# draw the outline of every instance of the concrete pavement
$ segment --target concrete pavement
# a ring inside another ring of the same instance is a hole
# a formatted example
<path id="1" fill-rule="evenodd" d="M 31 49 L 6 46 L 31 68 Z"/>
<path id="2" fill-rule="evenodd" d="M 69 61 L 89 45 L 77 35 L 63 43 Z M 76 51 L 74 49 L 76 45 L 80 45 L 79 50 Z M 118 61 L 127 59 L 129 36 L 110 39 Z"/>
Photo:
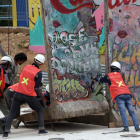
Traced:
<path id="1" fill-rule="evenodd" d="M 128 137 L 122 137 L 119 135 L 126 134 L 139 134 L 140 136 L 140 132 L 135 132 L 134 127 L 130 127 L 130 132 L 117 133 L 107 134 L 103 134 L 101 133 L 106 132 L 119 131 L 123 129 L 124 128 L 109 128 L 105 126 L 101 126 L 86 124 L 73 123 L 63 122 L 56 122 L 55 121 L 54 126 L 56 130 L 57 131 L 53 131 L 49 123 L 46 124 L 46 130 L 51 133 L 50 134 L 42 136 L 38 136 L 38 126 L 37 124 L 33 125 L 29 125 L 31 126 L 28 128 L 25 127 L 23 123 L 21 123 L 18 129 L 14 129 L 12 126 L 11 132 L 8 139 L 13 140 L 113 140 L 127 140 L 125 139 L 134 140 L 139 140 L 140 138 L 140 137 L 126 138 Z M 0 111 L 0 117 L 3 117 L 3 115 Z M 0 136 L 0 140 L 2 140 L 2 133 Z M 62 139 L 54 139 L 56 138 L 64 138 Z"/>

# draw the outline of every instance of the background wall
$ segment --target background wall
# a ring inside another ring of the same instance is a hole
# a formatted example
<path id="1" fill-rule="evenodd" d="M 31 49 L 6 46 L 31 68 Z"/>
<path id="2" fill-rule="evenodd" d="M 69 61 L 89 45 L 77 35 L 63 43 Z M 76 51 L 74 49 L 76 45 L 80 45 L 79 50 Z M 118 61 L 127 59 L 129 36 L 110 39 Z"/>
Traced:
<path id="1" fill-rule="evenodd" d="M 122 66 L 122 70 L 125 74 L 125 81 L 127 84 L 131 92 L 133 99 L 133 104 L 138 117 L 139 117 L 140 97 L 140 8 L 139 1 L 137 0 L 132 0 L 128 1 L 124 0 L 121 2 L 118 0 L 109 0 L 109 22 L 110 20 L 109 27 L 109 38 L 110 56 L 110 60 L 112 61 L 116 60 L 120 62 Z M 117 106 L 114 103 L 112 107 L 113 107 L 118 114 Z"/>
<path id="2" fill-rule="evenodd" d="M 57 0 L 45 0 L 46 14 L 46 20 L 49 39 L 51 45 L 52 55 L 53 78 L 56 97 L 57 102 L 63 102 L 80 100 L 84 100 L 97 101 L 101 102 L 105 100 L 102 94 L 95 95 L 101 87 L 97 84 L 99 83 L 95 84 L 93 88 L 91 88 L 91 77 L 98 75 L 101 75 L 101 68 L 100 61 L 99 48 L 98 43 L 100 38 L 97 34 L 97 31 L 102 30 L 104 22 L 103 10 L 103 1 L 98 2 L 98 4 L 92 0 L 88 0 L 75 1 L 67 0 L 65 1 L 61 0 L 55 1 Z M 97 15 L 100 15 L 98 20 Z M 97 18 L 98 22 L 95 22 Z M 98 26 L 96 25 L 101 24 Z"/>
<path id="3" fill-rule="evenodd" d="M 37 53 L 41 53 L 45 54 L 44 39 L 43 26 L 42 22 L 42 18 L 41 7 L 40 0 L 30 0 L 28 1 L 29 3 L 29 24 L 30 40 L 30 47 L 29 45 L 30 50 L 31 50 Z"/>

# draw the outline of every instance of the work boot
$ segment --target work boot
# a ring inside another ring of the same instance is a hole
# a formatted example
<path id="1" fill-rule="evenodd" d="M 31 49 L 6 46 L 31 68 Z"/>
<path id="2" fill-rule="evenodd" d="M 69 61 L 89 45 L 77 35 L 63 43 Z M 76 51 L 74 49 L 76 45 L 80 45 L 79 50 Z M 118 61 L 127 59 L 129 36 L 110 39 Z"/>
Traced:
<path id="1" fill-rule="evenodd" d="M 5 139 L 9 138 L 8 137 L 8 132 L 4 132 L 3 137 Z"/>
<path id="2" fill-rule="evenodd" d="M 124 129 L 120 131 L 118 132 L 129 132 L 129 130 Z"/>
<path id="3" fill-rule="evenodd" d="M 135 129 L 138 133 L 140 131 L 140 127 L 139 129 Z"/>
<path id="4" fill-rule="evenodd" d="M 12 125 L 16 130 L 18 128 L 21 121 L 18 119 L 14 119 Z"/>
<path id="5" fill-rule="evenodd" d="M 39 130 L 38 134 L 39 136 L 48 134 L 50 133 L 44 130 Z"/>

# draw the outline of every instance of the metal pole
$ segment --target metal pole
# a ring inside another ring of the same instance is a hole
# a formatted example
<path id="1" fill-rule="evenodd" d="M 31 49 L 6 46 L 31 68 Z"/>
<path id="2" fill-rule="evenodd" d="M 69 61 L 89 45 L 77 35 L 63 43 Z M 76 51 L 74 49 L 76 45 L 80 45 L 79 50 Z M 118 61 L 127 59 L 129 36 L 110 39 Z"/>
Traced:
<path id="1" fill-rule="evenodd" d="M 10 0 L 7 2 L 9 2 L 8 13 L 8 56 L 9 54 L 9 39 L 10 41 L 9 34 L 9 27 L 10 15 Z"/>
<path id="2" fill-rule="evenodd" d="M 45 21 L 45 4 L 44 0 L 40 0 L 41 3 L 42 15 L 43 28 L 44 34 L 44 39 L 46 54 L 47 64 L 47 68 L 49 81 L 50 97 L 51 104 L 50 109 L 51 107 L 50 112 L 51 110 L 51 115 L 55 116 L 57 115 L 56 111 L 57 113 L 56 104 L 56 97 L 54 93 L 53 86 L 53 78 L 52 71 L 51 58 L 50 43 L 49 45 L 48 36 L 47 30 L 46 26 L 47 28 L 47 23 Z"/>
<path id="3" fill-rule="evenodd" d="M 27 27 L 29 27 L 29 23 L 28 25 L 29 21 L 29 16 L 28 12 L 29 14 L 28 7 L 28 0 L 25 1 L 26 5 L 26 17 L 27 23 Z"/>
<path id="4" fill-rule="evenodd" d="M 105 72 L 107 75 L 110 71 L 110 67 L 108 66 L 110 66 L 109 59 L 109 45 L 108 41 L 109 29 L 109 22 L 108 7 L 108 0 L 105 0 L 104 5 L 104 10 L 105 8 L 104 12 L 105 10 L 104 15 L 105 29 Z M 109 105 L 108 121 L 110 124 L 110 118 L 111 104 L 111 98 L 108 85 L 106 83 L 106 98 Z"/>

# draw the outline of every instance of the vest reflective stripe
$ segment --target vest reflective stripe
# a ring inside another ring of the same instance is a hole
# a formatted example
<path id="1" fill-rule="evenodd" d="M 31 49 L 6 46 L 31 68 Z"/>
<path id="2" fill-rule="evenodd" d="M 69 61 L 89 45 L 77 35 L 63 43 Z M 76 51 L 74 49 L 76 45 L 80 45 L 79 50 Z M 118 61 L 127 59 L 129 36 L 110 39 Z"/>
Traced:
<path id="1" fill-rule="evenodd" d="M 124 94 L 131 94 L 128 88 L 124 82 L 122 76 L 119 72 L 111 72 L 113 73 L 109 73 L 108 75 L 111 82 L 111 86 L 109 87 L 111 95 L 113 101 L 115 102 L 115 98 L 119 95 Z"/>
<path id="2" fill-rule="evenodd" d="M 18 86 L 18 84 L 14 84 L 14 85 L 8 87 L 8 89 L 12 89 L 14 92 Z"/>
<path id="3" fill-rule="evenodd" d="M 0 80 L 0 87 L 2 83 L 2 80 Z"/>
<path id="4" fill-rule="evenodd" d="M 28 84 L 28 82 L 26 82 L 30 79 L 29 78 L 25 79 L 25 77 L 23 77 L 23 81 L 20 83 L 24 84 L 24 82 L 27 86 Z"/>
<path id="5" fill-rule="evenodd" d="M 4 71 L 2 67 L 0 66 L 1 71 L 0 74 L 0 89 L 3 91 L 5 87 L 5 80 Z M 0 96 L 1 98 L 2 94 L 0 91 Z"/>
<path id="6" fill-rule="evenodd" d="M 25 67 L 20 75 L 20 78 L 19 83 L 17 87 L 16 92 L 30 96 L 37 96 L 35 90 L 34 91 L 35 83 L 35 77 L 38 72 L 40 72 L 40 71 L 37 67 L 30 65 L 29 65 L 25 66 Z"/>

